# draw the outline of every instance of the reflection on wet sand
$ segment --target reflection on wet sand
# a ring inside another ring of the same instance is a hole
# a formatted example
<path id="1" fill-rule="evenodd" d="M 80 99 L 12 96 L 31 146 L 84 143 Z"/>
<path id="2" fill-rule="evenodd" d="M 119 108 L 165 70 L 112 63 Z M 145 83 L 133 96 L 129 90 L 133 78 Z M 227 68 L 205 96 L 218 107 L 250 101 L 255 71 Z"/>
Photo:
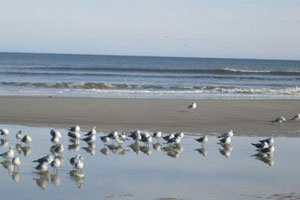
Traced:
<path id="1" fill-rule="evenodd" d="M 96 143 L 95 142 L 86 143 L 89 145 L 86 147 L 81 148 L 91 155 L 94 156 L 96 152 L 95 153 Z"/>
<path id="2" fill-rule="evenodd" d="M 84 179 L 85 175 L 82 173 L 76 170 L 72 170 L 69 172 L 71 179 L 72 177 L 73 182 L 74 180 L 76 184 L 79 189 L 82 189 L 84 183 Z"/>
<path id="3" fill-rule="evenodd" d="M 125 153 L 129 151 L 128 149 L 124 149 L 121 145 L 109 144 L 104 145 L 113 153 L 118 156 L 119 155 L 124 155 L 127 154 Z"/>
<path id="4" fill-rule="evenodd" d="M 194 150 L 198 152 L 203 156 L 206 157 L 208 153 L 206 149 L 203 147 L 202 148 L 198 148 Z"/>
<path id="5" fill-rule="evenodd" d="M 168 156 L 173 158 L 177 158 L 179 157 L 181 152 L 183 151 L 183 147 L 179 144 L 176 144 L 172 145 L 166 146 L 162 148 L 162 151 L 166 152 Z"/>
<path id="6" fill-rule="evenodd" d="M 227 158 L 229 158 L 230 157 L 233 150 L 233 146 L 229 143 L 230 144 L 224 144 L 220 143 L 220 146 L 223 148 L 219 148 L 219 150 L 220 154 L 226 157 Z"/>
<path id="7" fill-rule="evenodd" d="M 271 167 L 273 166 L 275 162 L 274 161 L 274 156 L 272 152 L 272 154 L 268 154 L 260 152 L 251 156 L 256 158 L 254 159 L 256 159 L 270 166 Z"/>

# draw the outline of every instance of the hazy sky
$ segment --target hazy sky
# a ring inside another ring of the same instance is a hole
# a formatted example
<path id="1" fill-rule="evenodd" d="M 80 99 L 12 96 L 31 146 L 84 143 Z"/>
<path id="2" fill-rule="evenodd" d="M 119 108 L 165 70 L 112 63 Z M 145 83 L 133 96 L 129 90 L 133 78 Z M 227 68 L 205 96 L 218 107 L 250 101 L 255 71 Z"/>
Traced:
<path id="1" fill-rule="evenodd" d="M 127 55 L 181 56 L 204 57 L 263 58 L 292 59 L 300 59 L 300 0 L 155 0 L 52 0 L 0 0 L 0 52 L 40 52 Z"/>

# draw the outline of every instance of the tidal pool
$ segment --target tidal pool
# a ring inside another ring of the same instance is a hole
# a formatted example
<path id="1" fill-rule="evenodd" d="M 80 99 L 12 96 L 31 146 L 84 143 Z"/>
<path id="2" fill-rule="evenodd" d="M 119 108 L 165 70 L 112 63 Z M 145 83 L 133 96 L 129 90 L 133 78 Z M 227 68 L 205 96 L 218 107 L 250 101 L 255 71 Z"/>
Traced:
<path id="1" fill-rule="evenodd" d="M 261 198 L 276 199 L 295 199 L 300 198 L 299 192 L 300 184 L 299 138 L 275 137 L 275 152 L 273 157 L 260 157 L 252 156 L 256 153 L 254 147 L 250 143 L 264 138 L 256 137 L 233 137 L 232 146 L 226 149 L 219 145 L 216 137 L 210 136 L 207 144 L 202 149 L 200 144 L 194 140 L 195 136 L 185 136 L 180 146 L 171 147 L 162 142 L 158 143 L 154 138 L 152 145 L 136 144 L 129 140 L 119 146 L 111 141 L 106 145 L 101 142 L 99 137 L 105 133 L 97 133 L 96 143 L 90 146 L 82 140 L 79 145 L 72 145 L 67 135 L 67 129 L 58 129 L 62 134 L 61 143 L 65 146 L 62 156 L 64 163 L 57 173 L 49 166 L 48 173 L 41 175 L 35 172 L 33 160 L 51 153 L 50 128 L 43 128 L 1 124 L 0 128 L 9 128 L 10 134 L 6 140 L 0 140 L 0 153 L 7 151 L 10 146 L 16 147 L 15 154 L 20 156 L 21 164 L 18 172 L 15 172 L 10 162 L 4 160 L 1 156 L 0 177 L 0 185 L 1 199 L 52 199 L 167 199 L 257 199 Z M 83 155 L 84 159 L 83 177 L 74 176 L 69 159 L 77 154 Z M 18 145 L 14 135 L 20 130 L 34 138 L 32 142 L 28 147 Z"/>

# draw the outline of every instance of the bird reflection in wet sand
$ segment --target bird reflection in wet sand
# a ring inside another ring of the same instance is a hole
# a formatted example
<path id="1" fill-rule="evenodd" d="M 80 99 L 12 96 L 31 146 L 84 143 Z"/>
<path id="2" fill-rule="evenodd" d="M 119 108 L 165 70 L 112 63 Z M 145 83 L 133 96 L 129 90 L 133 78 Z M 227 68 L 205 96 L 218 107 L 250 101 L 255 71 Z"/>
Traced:
<path id="1" fill-rule="evenodd" d="M 106 156 L 109 155 L 109 149 L 107 147 L 103 147 L 105 148 L 100 149 L 100 151 L 102 154 Z"/>
<path id="2" fill-rule="evenodd" d="M 80 151 L 80 145 L 76 143 L 71 143 L 73 144 L 68 145 L 68 150 L 73 150 L 77 152 Z"/>
<path id="3" fill-rule="evenodd" d="M 256 158 L 255 159 L 259 160 L 268 165 L 271 167 L 273 166 L 275 162 L 274 161 L 273 156 L 274 158 L 273 153 L 269 154 L 260 152 L 251 156 Z"/>
<path id="4" fill-rule="evenodd" d="M 49 172 L 45 172 L 43 173 L 39 173 L 39 177 L 37 178 L 33 178 L 33 180 L 35 180 L 38 187 L 39 187 L 44 190 L 46 190 L 48 188 L 48 184 L 51 179 L 51 176 Z"/>
<path id="5" fill-rule="evenodd" d="M 85 175 L 82 173 L 76 170 L 71 170 L 70 172 L 70 176 L 72 179 L 73 180 L 74 180 L 76 184 L 79 189 L 82 189 L 84 183 L 84 179 Z"/>
<path id="6" fill-rule="evenodd" d="M 88 153 L 90 153 L 93 157 L 95 155 L 95 151 L 96 143 L 94 142 L 90 142 L 92 143 L 86 143 L 89 145 L 86 147 L 81 148 L 83 149 Z"/>
<path id="7" fill-rule="evenodd" d="M 52 174 L 50 175 L 51 181 L 51 183 L 56 186 L 60 186 L 60 181 L 61 183 L 60 178 L 61 177 L 57 174 Z"/>
<path id="8" fill-rule="evenodd" d="M 183 147 L 179 144 L 173 144 L 175 145 L 170 145 L 162 148 L 162 150 L 166 152 L 168 156 L 169 156 L 173 158 L 177 158 L 179 157 L 181 152 L 183 151 Z"/>
<path id="9" fill-rule="evenodd" d="M 148 156 L 151 156 L 152 153 L 149 147 L 147 146 L 142 146 L 140 147 L 141 151 L 142 152 Z"/>
<path id="10" fill-rule="evenodd" d="M 231 144 L 227 144 L 219 143 L 222 148 L 219 148 L 219 150 L 220 154 L 226 157 L 227 158 L 229 158 L 230 157 L 233 150 L 233 146 Z"/>
<path id="11" fill-rule="evenodd" d="M 14 171 L 12 175 L 12 178 L 15 183 L 18 183 L 20 180 L 20 173 L 18 171 Z"/>
<path id="12" fill-rule="evenodd" d="M 8 145 L 8 141 L 6 139 L 2 138 L 0 140 L 0 146 L 3 147 L 7 147 Z"/>
<path id="13" fill-rule="evenodd" d="M 9 175 L 11 175 L 12 177 L 14 170 L 14 166 L 11 161 L 12 160 L 5 160 L 1 162 L 1 163 L 4 168 L 8 170 Z"/>
<path id="14" fill-rule="evenodd" d="M 127 150 L 125 149 L 120 145 L 108 144 L 110 145 L 106 145 L 110 151 L 114 153 L 116 155 L 125 155 L 126 152 L 130 150 Z"/>
<path id="15" fill-rule="evenodd" d="M 129 147 L 138 155 L 141 151 L 141 149 L 138 142 L 135 142 L 129 145 Z"/>
<path id="16" fill-rule="evenodd" d="M 31 147 L 26 145 L 27 146 L 21 146 L 22 151 L 24 156 L 26 157 L 30 155 L 32 151 L 32 148 Z"/>
<path id="17" fill-rule="evenodd" d="M 194 150 L 198 152 L 199 152 L 199 153 L 205 157 L 206 157 L 208 153 L 207 151 L 203 146 L 202 148 L 198 148 Z"/>
<path id="18" fill-rule="evenodd" d="M 153 144 L 153 149 L 157 151 L 161 151 L 162 147 L 162 144 L 160 143 L 157 143 Z"/>
<path id="19" fill-rule="evenodd" d="M 56 145 L 52 145 L 50 148 L 50 151 L 53 155 L 58 156 L 59 156 L 64 152 L 64 148 L 63 144 L 54 144 Z"/>
<path id="20" fill-rule="evenodd" d="M 15 148 L 18 154 L 21 155 L 22 153 L 22 145 L 19 143 L 18 142 L 15 146 Z"/>

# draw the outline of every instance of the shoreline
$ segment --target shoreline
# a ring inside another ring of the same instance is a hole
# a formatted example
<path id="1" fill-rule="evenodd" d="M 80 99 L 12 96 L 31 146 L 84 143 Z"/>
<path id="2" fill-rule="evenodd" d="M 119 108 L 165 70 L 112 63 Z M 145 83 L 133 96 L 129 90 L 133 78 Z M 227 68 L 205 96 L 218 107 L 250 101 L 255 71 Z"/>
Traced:
<path id="1" fill-rule="evenodd" d="M 180 131 L 192 133 L 196 135 L 204 134 L 211 135 L 233 129 L 236 135 L 243 136 L 275 136 L 300 137 L 300 121 L 294 122 L 288 122 L 281 124 L 272 124 L 271 121 L 280 116 L 285 116 L 288 120 L 300 112 L 300 100 L 290 99 L 255 99 L 251 100 L 241 99 L 202 99 L 198 100 L 176 99 L 124 99 L 118 98 L 52 97 L 10 96 L 0 96 L 0 124 L 14 124 L 30 126 L 36 126 L 60 128 L 67 128 L 76 124 L 87 130 L 95 125 L 98 130 L 104 131 L 119 130 L 128 132 L 136 129 L 153 131 L 162 131 L 167 133 Z M 186 107 L 193 101 L 197 102 L 198 107 L 193 112 Z"/>

